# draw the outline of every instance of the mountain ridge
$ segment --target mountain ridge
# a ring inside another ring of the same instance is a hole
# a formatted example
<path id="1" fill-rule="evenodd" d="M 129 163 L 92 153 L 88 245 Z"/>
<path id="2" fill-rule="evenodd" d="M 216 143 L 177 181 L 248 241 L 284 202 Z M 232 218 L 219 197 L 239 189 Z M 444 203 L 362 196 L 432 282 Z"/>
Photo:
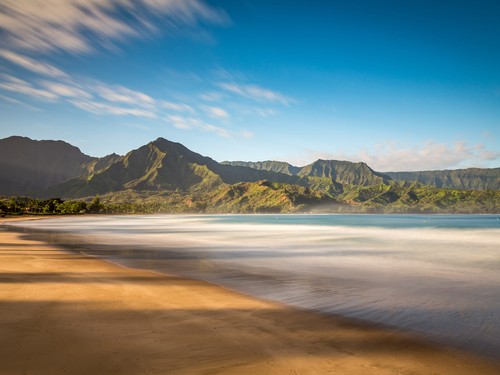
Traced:
<path id="1" fill-rule="evenodd" d="M 67 198 L 78 198 L 98 194 L 130 189 L 141 190 L 164 190 L 181 191 L 195 193 L 205 193 L 225 186 L 243 182 L 254 182 L 265 180 L 323 190 L 330 195 L 341 190 L 343 186 L 328 179 L 304 176 L 295 176 L 264 170 L 258 170 L 246 167 L 223 165 L 208 157 L 203 156 L 192 151 L 181 144 L 169 141 L 163 138 L 158 139 L 128 153 L 114 163 L 105 168 L 90 174 L 73 178 L 41 192 L 40 197 L 61 196 Z"/>
<path id="2" fill-rule="evenodd" d="M 24 137 L 14 136 L 0 140 L 0 195 L 19 195 L 28 194 L 40 198 L 60 197 L 65 198 L 78 198 L 127 190 L 142 191 L 168 191 L 195 194 L 207 194 L 238 183 L 254 183 L 265 180 L 275 183 L 294 185 L 315 190 L 333 198 L 343 196 L 355 187 L 386 186 L 413 187 L 419 184 L 450 188 L 483 190 L 500 188 L 500 168 L 488 169 L 473 168 L 458 170 L 383 173 L 375 171 L 365 163 L 336 160 L 318 160 L 303 167 L 297 167 L 285 162 L 270 161 L 260 162 L 218 162 L 211 158 L 192 151 L 180 143 L 170 141 L 160 137 L 122 156 L 113 153 L 100 159 L 83 154 L 78 148 L 63 141 L 37 141 Z"/>
<path id="3" fill-rule="evenodd" d="M 404 180 L 421 182 L 427 185 L 432 185 L 441 188 L 472 190 L 500 189 L 500 168 L 479 168 L 473 167 L 464 169 L 446 170 L 414 171 L 415 172 L 387 172 L 386 174 L 395 180 L 401 181 Z"/>
<path id="4" fill-rule="evenodd" d="M 425 185 L 434 186 L 438 188 L 482 190 L 493 189 L 500 189 L 500 168 L 481 168 L 473 167 L 464 169 L 444 170 L 423 171 L 379 172 L 373 170 L 365 162 L 360 162 L 356 163 L 348 161 L 318 159 L 318 160 L 303 167 L 296 167 L 286 162 L 276 161 L 253 162 L 233 161 L 224 161 L 223 163 L 227 165 L 243 165 L 262 170 L 267 170 L 285 169 L 288 171 L 293 171 L 297 175 L 332 177 L 338 182 L 342 184 L 351 184 L 363 186 L 369 186 L 381 183 L 385 185 L 392 185 L 398 182 L 402 182 L 407 181 L 411 182 L 418 181 Z M 363 173 L 353 174 L 347 173 L 339 167 L 343 165 L 350 165 L 353 171 L 356 169 L 355 165 L 359 165 L 361 170 L 367 168 Z M 323 163 L 321 168 L 315 167 L 316 165 Z M 332 169 L 335 169 L 336 175 L 332 175 Z"/>
<path id="5" fill-rule="evenodd" d="M 95 158 L 82 153 L 79 148 L 61 140 L 56 141 L 50 140 L 33 140 L 27 137 L 13 136 L 0 140 L 0 194 L 9 195 L 31 194 L 40 190 L 57 184 L 75 176 L 86 174 L 96 166 L 104 166 L 114 161 L 118 156 L 109 155 L 103 158 Z"/>

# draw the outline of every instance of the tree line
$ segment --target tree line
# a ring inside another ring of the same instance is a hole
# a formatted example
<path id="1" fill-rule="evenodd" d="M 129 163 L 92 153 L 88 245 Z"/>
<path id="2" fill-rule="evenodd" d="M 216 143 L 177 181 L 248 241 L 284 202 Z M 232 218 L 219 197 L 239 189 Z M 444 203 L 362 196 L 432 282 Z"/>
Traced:
<path id="1" fill-rule="evenodd" d="M 207 207 L 206 202 L 195 202 L 189 205 L 169 204 L 161 203 L 145 204 L 129 202 L 116 204 L 102 202 L 97 194 L 90 204 L 83 201 L 65 201 L 59 198 L 52 198 L 45 200 L 41 200 L 25 197 L 5 197 L 0 200 L 0 215 L 21 215 L 26 214 L 30 215 L 37 214 L 49 215 L 58 214 L 74 214 L 97 213 L 115 214 L 138 213 L 150 214 L 157 213 L 204 212 Z"/>

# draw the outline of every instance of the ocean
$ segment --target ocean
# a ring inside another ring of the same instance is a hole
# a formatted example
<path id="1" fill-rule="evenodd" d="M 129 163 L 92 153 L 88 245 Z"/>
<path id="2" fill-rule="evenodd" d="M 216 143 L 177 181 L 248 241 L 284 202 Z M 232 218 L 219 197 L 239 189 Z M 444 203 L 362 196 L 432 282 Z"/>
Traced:
<path id="1" fill-rule="evenodd" d="M 497 359 L 500 352 L 500 215 L 199 215 L 105 216 L 95 215 L 9 223 L 14 227 L 23 227 L 28 231 L 49 231 L 52 242 L 63 244 L 91 255 L 107 259 L 123 266 L 206 280 L 243 293 L 276 301 L 293 306 L 364 321 L 410 332 L 442 344 L 471 351 Z"/>

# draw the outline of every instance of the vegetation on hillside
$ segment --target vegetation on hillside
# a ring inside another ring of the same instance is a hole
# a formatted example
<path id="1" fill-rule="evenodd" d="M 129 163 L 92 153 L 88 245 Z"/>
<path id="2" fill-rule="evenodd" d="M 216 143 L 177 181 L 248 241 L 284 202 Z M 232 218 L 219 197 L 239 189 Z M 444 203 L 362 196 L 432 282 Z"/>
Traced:
<path id="1" fill-rule="evenodd" d="M 460 213 L 464 214 L 485 213 L 500 213 L 500 190 L 486 190 L 482 191 L 451 189 L 442 189 L 416 184 L 412 186 L 402 184 L 389 186 L 381 185 L 367 187 L 351 186 L 340 196 L 340 200 L 364 212 L 381 213 Z"/>
<path id="2" fill-rule="evenodd" d="M 417 181 L 424 184 L 440 188 L 474 190 L 500 189 L 500 168 L 472 168 L 452 170 L 419 171 L 411 172 L 390 172 L 382 173 L 374 171 L 364 163 L 355 163 L 347 161 L 329 160 L 318 160 L 304 167 L 296 167 L 285 162 L 275 161 L 253 162 L 231 161 L 222 163 L 231 166 L 243 166 L 257 169 L 285 173 L 290 175 L 324 177 L 329 178 L 339 183 L 365 186 L 381 184 L 390 185 L 397 181 Z"/>
<path id="3" fill-rule="evenodd" d="M 365 163 L 355 163 L 347 161 L 329 160 L 322 160 L 320 159 L 312 163 L 303 167 L 296 167 L 285 162 L 274 161 L 254 162 L 243 162 L 239 161 L 225 162 L 222 164 L 233 166 L 240 166 L 249 167 L 257 170 L 278 172 L 294 176 L 306 177 L 325 178 L 329 179 L 338 184 L 352 184 L 364 186 L 380 184 L 390 184 L 391 178 L 384 174 L 374 171 Z"/>
<path id="4" fill-rule="evenodd" d="M 113 214 L 130 213 L 303 213 L 307 212 L 316 213 L 442 213 L 475 214 L 479 213 L 500 214 L 500 190 L 476 191 L 472 190 L 440 189 L 423 185 L 419 183 L 404 183 L 388 186 L 383 184 L 365 187 L 346 185 L 343 191 L 334 198 L 327 194 L 305 187 L 271 182 L 264 180 L 256 183 L 241 183 L 224 186 L 214 192 L 199 194 L 178 192 L 169 190 L 151 191 L 139 191 L 131 189 L 101 196 L 88 197 L 79 201 L 64 201 L 56 197 L 42 201 L 24 197 L 5 197 L 0 200 L 0 214 L 60 214 L 105 213 Z"/>
<path id="5" fill-rule="evenodd" d="M 330 160 L 319 160 L 301 168 L 282 162 L 269 161 L 256 163 L 238 162 L 220 163 L 189 150 L 183 145 L 160 138 L 123 156 L 113 154 L 103 158 L 92 158 L 81 153 L 79 149 L 61 141 L 35 141 L 20 137 L 11 137 L 0 141 L 0 157 L 0 186 L 9 193 L 18 189 L 19 193 L 72 176 L 77 176 L 32 195 L 38 199 L 15 197 L 0 197 L 0 213 L 15 214 L 23 213 L 40 214 L 75 214 L 91 212 L 118 213 L 173 213 L 196 212 L 218 213 L 335 212 L 412 213 L 500 213 L 499 190 L 482 190 L 491 186 L 500 187 L 500 168 L 487 170 L 471 169 L 451 171 L 409 172 L 409 177 L 419 181 L 395 181 L 388 175 L 373 171 L 367 164 Z M 474 186 L 478 190 L 440 189 L 430 185 L 449 186 Z M 394 178 L 406 176 L 403 171 Z"/>
<path id="6" fill-rule="evenodd" d="M 300 167 L 296 167 L 286 162 L 274 161 L 253 162 L 233 161 L 225 161 L 220 164 L 234 166 L 239 166 L 251 168 L 259 170 L 264 170 L 269 171 L 291 175 L 297 175 L 301 169 Z"/>
<path id="7" fill-rule="evenodd" d="M 188 194 L 207 194 L 236 183 L 245 182 L 254 182 L 266 179 L 273 182 L 301 186 L 318 190 L 332 197 L 342 191 L 342 185 L 330 178 L 320 177 L 297 176 L 239 166 L 222 165 L 211 159 L 192 152 L 180 144 L 159 139 L 138 149 L 134 150 L 107 167 L 91 174 L 71 179 L 63 183 L 47 189 L 39 195 L 43 198 L 57 196 L 71 199 L 92 196 L 96 194 L 104 195 L 132 189 L 138 191 L 175 191 Z"/>
<path id="8" fill-rule="evenodd" d="M 468 169 L 446 170 L 427 171 L 407 172 L 390 172 L 386 173 L 392 178 L 399 181 L 405 180 L 412 181 L 417 181 L 440 188 L 474 190 L 500 189 L 500 168 L 493 168 L 489 169 L 483 168 L 466 168 Z"/>

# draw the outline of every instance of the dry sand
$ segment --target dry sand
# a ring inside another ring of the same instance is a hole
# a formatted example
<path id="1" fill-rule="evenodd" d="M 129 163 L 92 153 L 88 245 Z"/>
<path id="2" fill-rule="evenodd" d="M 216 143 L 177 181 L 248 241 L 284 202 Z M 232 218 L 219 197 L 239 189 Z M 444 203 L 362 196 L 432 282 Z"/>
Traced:
<path id="1" fill-rule="evenodd" d="M 404 334 L 353 323 L 342 319 L 317 315 L 235 293 L 205 282 L 122 268 L 108 262 L 72 252 L 66 252 L 45 243 L 24 239 L 20 234 L 0 231 L 0 374 L 292 374 L 470 374 L 500 374 L 500 366 L 462 353 L 427 344 Z"/>

